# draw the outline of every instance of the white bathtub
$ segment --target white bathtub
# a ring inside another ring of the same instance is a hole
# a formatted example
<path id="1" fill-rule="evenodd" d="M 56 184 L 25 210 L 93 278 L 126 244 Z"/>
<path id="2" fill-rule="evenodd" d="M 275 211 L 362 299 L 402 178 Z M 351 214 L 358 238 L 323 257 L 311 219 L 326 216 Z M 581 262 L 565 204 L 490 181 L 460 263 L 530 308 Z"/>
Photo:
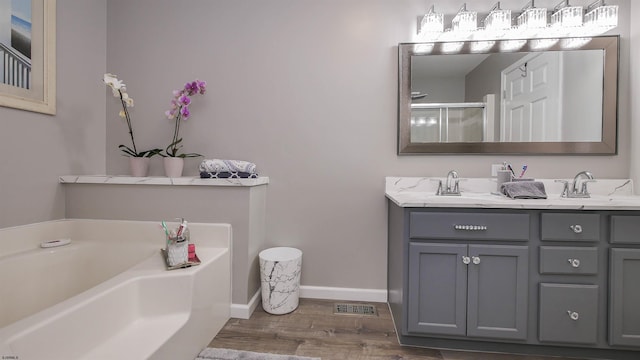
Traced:
<path id="1" fill-rule="evenodd" d="M 202 264 L 185 269 L 167 271 L 159 249 L 164 246 L 164 235 L 157 222 L 90 220 L 64 220 L 0 229 L 0 357 L 21 359 L 194 359 L 229 319 L 230 303 L 230 249 L 231 227 L 225 224 L 190 224 L 191 238 Z M 62 238 L 71 239 L 71 244 L 55 248 L 43 249 L 39 247 L 40 242 Z"/>

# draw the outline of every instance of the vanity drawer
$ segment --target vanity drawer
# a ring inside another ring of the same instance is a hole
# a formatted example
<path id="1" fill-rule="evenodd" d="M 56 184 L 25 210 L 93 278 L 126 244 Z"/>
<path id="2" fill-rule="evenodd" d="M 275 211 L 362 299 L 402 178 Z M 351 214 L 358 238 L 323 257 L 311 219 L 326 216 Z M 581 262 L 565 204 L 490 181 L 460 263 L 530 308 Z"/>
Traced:
<path id="1" fill-rule="evenodd" d="M 598 270 L 597 263 L 597 247 L 571 247 L 549 246 L 540 246 L 540 274 L 566 274 L 589 275 L 596 275 Z"/>
<path id="2" fill-rule="evenodd" d="M 529 237 L 529 214 L 487 213 L 462 213 L 448 212 L 444 213 L 432 212 L 410 212 L 409 235 L 412 239 L 428 238 L 435 239 L 487 240 L 527 241 Z"/>
<path id="3" fill-rule="evenodd" d="M 599 241 L 600 237 L 600 214 L 554 213 L 543 213 L 541 216 L 541 239 L 549 241 Z"/>
<path id="4" fill-rule="evenodd" d="M 631 216 L 615 215 L 611 217 L 611 243 L 640 244 L 640 216 Z"/>
<path id="5" fill-rule="evenodd" d="M 580 344 L 595 344 L 597 339 L 598 299 L 598 285 L 561 284 L 540 283 L 539 341 L 544 342 L 573 343 Z"/>

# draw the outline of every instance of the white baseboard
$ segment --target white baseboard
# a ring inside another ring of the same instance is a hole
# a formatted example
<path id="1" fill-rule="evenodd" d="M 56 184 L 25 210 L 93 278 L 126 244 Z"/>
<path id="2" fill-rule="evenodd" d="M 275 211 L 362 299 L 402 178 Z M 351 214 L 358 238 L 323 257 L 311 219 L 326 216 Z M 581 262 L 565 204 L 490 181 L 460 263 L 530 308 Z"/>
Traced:
<path id="1" fill-rule="evenodd" d="M 349 288 L 330 287 L 308 286 L 300 286 L 300 298 L 352 301 L 359 301 L 378 302 L 387 303 L 387 290 Z M 251 315 L 259 304 L 261 304 L 261 290 L 259 289 L 250 300 L 248 304 L 231 304 L 231 310 L 230 314 L 231 318 L 245 319 L 249 319 Z"/>
<path id="2" fill-rule="evenodd" d="M 231 318 L 245 319 L 249 319 L 251 315 L 261 301 L 261 291 L 259 288 L 254 295 L 250 300 L 248 304 L 231 304 L 231 308 L 230 315 Z"/>
<path id="3" fill-rule="evenodd" d="M 368 289 L 350 288 L 330 287 L 308 286 L 300 286 L 300 298 L 321 299 L 333 300 L 354 301 L 387 302 L 387 289 Z"/>

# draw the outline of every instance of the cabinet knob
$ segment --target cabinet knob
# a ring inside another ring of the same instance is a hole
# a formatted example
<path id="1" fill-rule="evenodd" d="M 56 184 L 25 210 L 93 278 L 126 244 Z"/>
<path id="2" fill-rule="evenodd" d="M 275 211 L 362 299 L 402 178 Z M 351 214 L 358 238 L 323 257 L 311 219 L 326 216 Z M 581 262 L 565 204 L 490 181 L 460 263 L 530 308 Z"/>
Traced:
<path id="1" fill-rule="evenodd" d="M 480 258 L 476 256 L 473 256 L 472 259 L 473 264 L 477 265 L 480 264 Z"/>
<path id="2" fill-rule="evenodd" d="M 462 260 L 463 264 L 468 265 L 471 261 L 470 257 L 466 256 L 462 256 Z"/>
<path id="3" fill-rule="evenodd" d="M 568 259 L 568 261 L 573 268 L 578 268 L 580 265 L 580 260 L 578 259 Z"/>
<path id="4" fill-rule="evenodd" d="M 570 226 L 571 230 L 573 230 L 574 233 L 578 234 L 582 233 L 583 230 L 581 225 L 577 224 L 576 225 L 572 225 Z"/>
<path id="5" fill-rule="evenodd" d="M 579 318 L 579 313 L 577 312 L 572 311 L 568 310 L 567 313 L 571 319 L 572 320 L 577 321 Z"/>

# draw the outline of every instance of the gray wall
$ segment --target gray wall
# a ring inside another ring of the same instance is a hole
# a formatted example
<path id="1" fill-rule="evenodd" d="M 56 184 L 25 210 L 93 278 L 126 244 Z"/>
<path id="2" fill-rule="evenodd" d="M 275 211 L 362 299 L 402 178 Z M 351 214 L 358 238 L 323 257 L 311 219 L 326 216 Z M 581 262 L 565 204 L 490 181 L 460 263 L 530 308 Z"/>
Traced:
<path id="1" fill-rule="evenodd" d="M 57 115 L 53 116 L 8 108 L 0 107 L 0 152 L 2 159 L 0 169 L 0 193 L 1 205 L 0 228 L 61 218 L 65 216 L 63 188 L 58 184 L 58 176 L 68 174 L 92 174 L 105 173 L 105 90 L 101 80 L 106 64 L 106 3 L 102 0 L 57 0 Z"/>
<path id="2" fill-rule="evenodd" d="M 619 21 L 623 38 L 621 54 L 620 149 L 618 156 L 424 156 L 402 157 L 396 156 L 397 42 L 413 41 L 417 15 L 426 11 L 423 1 L 351 0 L 191 1 L 188 6 L 171 0 L 108 0 L 108 70 L 123 77 L 136 104 L 133 121 L 140 126 L 140 139 L 150 147 L 167 146 L 173 124 L 163 117 L 173 89 L 196 77 L 209 81 L 209 93 L 193 99 L 192 116 L 182 128 L 186 151 L 197 151 L 208 157 L 250 160 L 257 163 L 260 174 L 269 176 L 267 211 L 267 244 L 272 245 L 292 245 L 304 250 L 302 285 L 371 288 L 384 289 L 386 281 L 386 214 L 384 194 L 384 176 L 443 176 L 454 167 L 465 177 L 490 176 L 490 164 L 507 160 L 517 165 L 527 163 L 532 177 L 571 177 L 580 170 L 590 169 L 599 177 L 625 177 L 629 175 L 629 103 L 628 18 Z M 126 174 L 127 164 L 117 151 L 117 145 L 127 141 L 125 128 L 116 119 L 118 106 L 107 100 L 107 171 L 111 174 Z M 488 9 L 494 4 L 490 1 L 468 1 L 468 8 Z M 437 9 L 452 14 L 459 4 L 440 3 Z M 153 159 L 151 173 L 163 174 L 160 159 Z M 195 176 L 198 159 L 187 163 L 186 172 Z M 518 1 L 503 1 L 501 7 L 518 9 L 522 4 Z M 622 2 L 621 16 L 627 16 L 629 3 Z M 554 6 L 550 0 L 538 6 Z"/>
<path id="3" fill-rule="evenodd" d="M 638 41 L 629 38 L 630 1 L 610 1 L 621 5 L 621 47 L 619 153 L 615 156 L 446 156 L 396 156 L 397 70 L 397 43 L 414 41 L 417 15 L 427 11 L 423 0 L 269 0 L 193 0 L 188 3 L 165 0 L 58 0 L 58 115 L 54 117 L 2 108 L 0 114 L 3 127 L 0 137 L 2 155 L 2 227 L 58 218 L 64 215 L 63 191 L 56 178 L 63 174 L 126 174 L 127 162 L 117 151 L 117 145 L 128 142 L 126 127 L 117 116 L 119 108 L 100 80 L 106 70 L 121 76 L 137 104 L 132 111 L 137 140 L 142 147 L 167 146 L 173 125 L 163 117 L 173 89 L 196 77 L 209 81 L 209 93 L 193 100 L 192 117 L 182 128 L 186 151 L 198 151 L 209 157 L 251 160 L 258 163 L 260 174 L 270 176 L 267 199 L 267 240 L 270 245 L 294 245 L 304 250 L 303 285 L 385 289 L 387 235 L 384 176 L 442 176 L 455 167 L 463 177 L 487 177 L 492 162 L 528 163 L 531 177 L 571 177 L 580 170 L 589 169 L 600 178 L 628 177 L 630 173 L 630 41 L 639 49 Z M 468 1 L 466 6 L 486 12 L 495 0 Z M 460 3 L 437 2 L 438 10 L 453 15 Z M 160 158 L 153 158 L 151 174 L 162 174 Z M 502 1 L 502 8 L 520 9 L 522 2 Z M 187 173 L 194 176 L 199 159 L 187 162 Z M 537 1 L 538 6 L 552 7 L 554 1 Z"/>

